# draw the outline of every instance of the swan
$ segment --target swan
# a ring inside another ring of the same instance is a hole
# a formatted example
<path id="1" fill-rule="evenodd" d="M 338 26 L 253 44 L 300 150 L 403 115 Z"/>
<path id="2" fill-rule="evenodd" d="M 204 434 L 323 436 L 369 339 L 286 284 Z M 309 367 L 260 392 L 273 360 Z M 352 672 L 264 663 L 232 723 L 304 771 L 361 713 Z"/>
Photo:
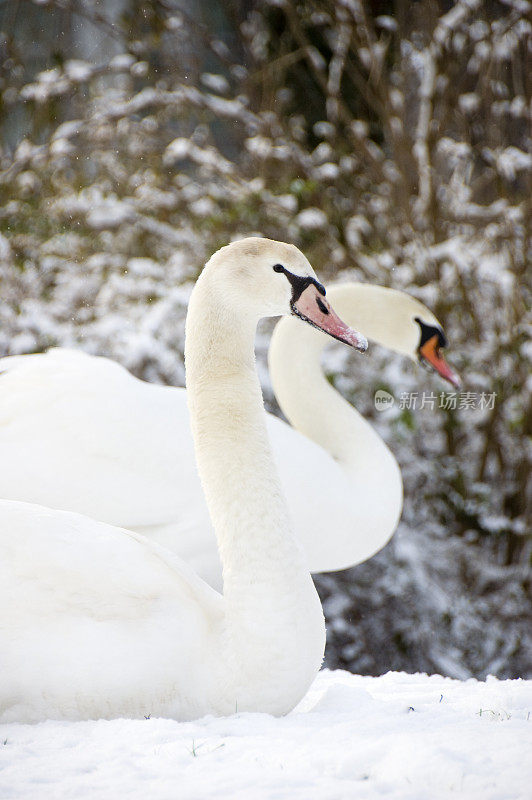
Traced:
<path id="1" fill-rule="evenodd" d="M 114 361 L 72 350 L 56 349 L 47 353 L 8 357 L 0 360 L 0 462 L 10 467 L 0 471 L 0 496 L 80 513 L 93 518 L 138 532 L 182 556 L 201 577 L 216 588 L 221 588 L 221 567 L 212 527 L 196 470 L 184 389 L 160 386 L 140 381 Z M 284 413 L 302 435 L 272 414 L 266 414 L 268 433 L 297 536 L 303 544 L 311 572 L 332 571 L 363 562 L 386 544 L 396 527 L 402 507 L 402 484 L 398 464 L 376 432 L 324 379 L 318 360 L 328 337 L 288 317 L 277 324 L 270 347 L 269 366 L 274 389 Z M 441 325 L 426 307 L 405 293 L 366 284 L 349 283 L 329 287 L 348 322 L 353 324 L 364 315 L 359 328 L 368 331 L 371 339 L 413 359 L 426 359 L 446 380 L 457 381 L 439 351 L 446 342 Z"/>
<path id="2" fill-rule="evenodd" d="M 396 528 L 402 511 L 403 494 L 401 472 L 395 457 L 373 427 L 328 383 L 321 366 L 321 355 L 328 341 L 323 334 L 309 326 L 295 326 L 292 319 L 284 317 L 276 324 L 269 347 L 268 364 L 273 390 L 282 411 L 293 427 L 326 450 L 334 459 L 350 482 L 349 502 L 342 507 L 343 523 L 336 531 L 332 544 L 328 537 L 315 537 L 313 555 L 324 571 L 331 571 L 367 560 L 386 545 Z M 404 292 L 389 288 L 358 283 L 329 285 L 327 295 L 337 311 L 350 325 L 363 331 L 369 340 L 430 367 L 457 389 L 460 384 L 459 378 L 446 362 L 441 352 L 448 342 L 439 321 L 421 302 Z M 301 391 L 303 387 L 312 387 L 312 392 Z"/>
<path id="3" fill-rule="evenodd" d="M 78 515 L 16 501 L 0 500 L 0 721 L 34 722 L 48 718 L 73 719 L 160 716 L 186 720 L 209 714 L 224 715 L 239 711 L 259 711 L 280 715 L 292 709 L 306 692 L 321 665 L 325 640 L 323 613 L 302 550 L 290 526 L 289 513 L 270 449 L 254 355 L 254 335 L 260 317 L 292 313 L 361 351 L 368 347 L 365 338 L 344 324 L 332 310 L 309 262 L 295 246 L 251 237 L 224 247 L 209 259 L 195 285 L 187 314 L 185 348 L 187 396 L 197 466 L 216 536 L 224 574 L 223 595 L 218 594 L 173 553 L 137 534 Z"/>

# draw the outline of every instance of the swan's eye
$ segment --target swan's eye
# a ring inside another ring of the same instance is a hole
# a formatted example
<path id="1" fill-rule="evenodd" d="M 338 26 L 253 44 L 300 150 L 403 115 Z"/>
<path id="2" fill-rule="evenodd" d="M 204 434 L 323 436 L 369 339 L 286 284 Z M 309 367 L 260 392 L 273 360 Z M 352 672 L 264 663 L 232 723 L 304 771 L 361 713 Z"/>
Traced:
<path id="1" fill-rule="evenodd" d="M 285 272 L 285 268 L 280 264 L 277 264 L 273 266 L 273 270 L 278 273 L 280 273 Z"/>

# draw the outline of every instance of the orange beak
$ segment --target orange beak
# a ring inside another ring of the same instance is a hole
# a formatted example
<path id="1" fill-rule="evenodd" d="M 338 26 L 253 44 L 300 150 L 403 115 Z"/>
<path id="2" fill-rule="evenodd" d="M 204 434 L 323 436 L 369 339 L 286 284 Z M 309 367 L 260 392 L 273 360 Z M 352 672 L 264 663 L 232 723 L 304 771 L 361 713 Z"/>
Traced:
<path id="1" fill-rule="evenodd" d="M 429 339 L 419 348 L 419 352 L 421 359 L 434 368 L 439 375 L 453 385 L 457 390 L 460 386 L 460 380 L 457 374 L 453 372 L 449 365 L 448 365 L 440 351 L 438 336 L 434 335 Z"/>

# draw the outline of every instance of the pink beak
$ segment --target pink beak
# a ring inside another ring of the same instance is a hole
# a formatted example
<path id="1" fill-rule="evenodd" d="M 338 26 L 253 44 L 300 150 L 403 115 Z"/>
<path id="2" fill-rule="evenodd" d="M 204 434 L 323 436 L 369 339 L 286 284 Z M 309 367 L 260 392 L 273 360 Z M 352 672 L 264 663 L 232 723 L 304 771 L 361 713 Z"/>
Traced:
<path id="1" fill-rule="evenodd" d="M 365 352 L 369 346 L 367 340 L 362 334 L 345 324 L 337 315 L 331 307 L 325 297 L 314 283 L 310 283 L 292 305 L 293 313 L 312 325 L 361 352 Z"/>

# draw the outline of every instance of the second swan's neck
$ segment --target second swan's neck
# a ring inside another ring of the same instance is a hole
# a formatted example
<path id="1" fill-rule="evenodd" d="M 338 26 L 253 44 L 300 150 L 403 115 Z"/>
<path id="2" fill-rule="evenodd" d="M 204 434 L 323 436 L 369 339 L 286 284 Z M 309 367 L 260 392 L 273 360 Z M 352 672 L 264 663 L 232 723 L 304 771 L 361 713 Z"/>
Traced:
<path id="1" fill-rule="evenodd" d="M 321 333 L 309 327 L 296 327 L 292 318 L 284 318 L 275 328 L 269 350 L 269 370 L 276 397 L 283 412 L 293 427 L 320 445 L 337 460 L 352 481 L 353 489 L 352 501 L 353 513 L 360 521 L 359 532 L 370 531 L 376 547 L 368 546 L 367 558 L 384 544 L 396 528 L 402 508 L 402 480 L 398 465 L 393 455 L 374 429 L 327 381 L 321 365 L 321 356 L 328 339 Z M 374 338 L 376 309 L 368 313 L 366 321 L 361 310 L 365 305 L 353 291 L 346 291 L 344 286 L 329 288 L 327 295 L 343 319 Z"/>
<path id="2" fill-rule="evenodd" d="M 321 661 L 324 644 L 324 625 L 321 607 L 301 551 L 290 527 L 288 511 L 270 451 L 259 381 L 256 373 L 253 347 L 257 320 L 221 305 L 211 289 L 208 265 L 197 283 L 191 298 L 187 319 L 185 356 L 187 379 L 187 394 L 198 469 L 217 539 L 223 568 L 226 642 L 231 668 L 234 672 L 239 710 L 260 709 L 280 713 L 296 702 L 309 686 Z"/>

